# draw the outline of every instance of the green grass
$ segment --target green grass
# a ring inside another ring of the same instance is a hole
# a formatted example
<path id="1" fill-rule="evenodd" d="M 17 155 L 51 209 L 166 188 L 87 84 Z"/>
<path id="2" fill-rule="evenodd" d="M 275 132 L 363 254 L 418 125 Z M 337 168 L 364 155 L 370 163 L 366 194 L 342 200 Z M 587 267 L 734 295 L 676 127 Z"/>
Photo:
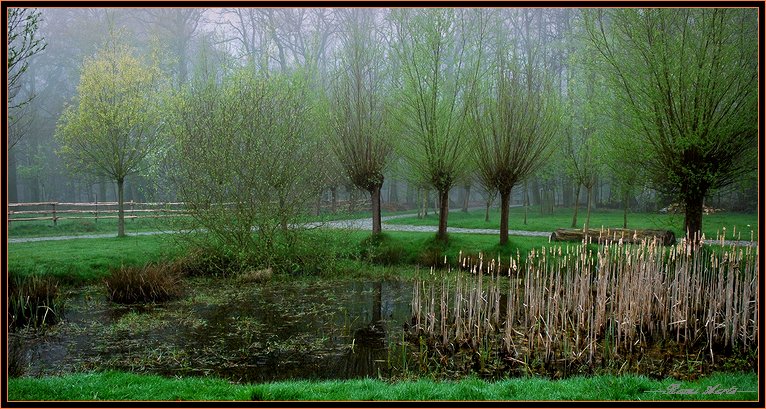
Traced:
<path id="1" fill-rule="evenodd" d="M 493 382 L 470 378 L 460 381 L 439 382 L 430 380 L 387 382 L 373 379 L 316 381 L 301 380 L 249 385 L 236 385 L 220 379 L 190 377 L 174 378 L 118 372 L 83 373 L 52 377 L 34 378 L 11 378 L 8 385 L 8 400 L 13 401 L 36 400 L 222 400 L 245 400 L 310 401 L 314 400 L 347 401 L 389 400 L 397 401 L 464 400 L 562 401 L 575 400 L 631 401 L 646 400 L 756 400 L 757 393 L 738 393 L 730 395 L 702 394 L 709 387 L 720 385 L 717 389 L 735 387 L 741 391 L 758 391 L 758 379 L 756 373 L 743 373 L 715 374 L 689 383 L 668 379 L 660 381 L 636 375 L 576 377 L 555 381 L 539 378 L 516 378 Z M 696 390 L 701 393 L 689 395 L 671 395 L 649 391 L 667 391 L 670 384 L 680 384 L 680 388 Z"/>
<path id="2" fill-rule="evenodd" d="M 95 280 L 106 276 L 111 268 L 123 265 L 132 266 L 141 266 L 147 263 L 172 259 L 182 253 L 182 248 L 165 235 L 155 236 L 130 236 L 122 238 L 104 238 L 46 241 L 8 244 L 8 271 L 20 275 L 38 274 L 54 276 L 65 281 L 78 282 Z"/>
<path id="3" fill-rule="evenodd" d="M 434 233 L 390 232 L 384 234 L 376 251 L 383 254 L 378 261 L 359 257 L 362 242 L 370 237 L 370 232 L 363 231 L 327 230 L 306 232 L 314 244 L 321 243 L 324 250 L 332 246 L 340 259 L 332 265 L 332 271 L 322 271 L 322 276 L 341 277 L 365 275 L 386 276 L 402 271 L 381 268 L 385 265 L 411 269 L 413 265 L 429 266 L 436 261 L 443 262 L 444 255 L 448 256 L 449 262 L 454 263 L 461 249 L 465 254 L 477 254 L 481 251 L 491 257 L 515 255 L 518 248 L 523 257 L 530 249 L 547 244 L 547 238 L 531 237 L 511 237 L 509 246 L 501 247 L 497 246 L 497 237 L 489 235 L 451 234 L 447 245 L 434 241 Z M 24 275 L 34 274 L 51 275 L 68 282 L 82 282 L 100 279 L 106 276 L 110 269 L 122 266 L 141 266 L 150 262 L 170 261 L 185 252 L 183 245 L 176 243 L 170 235 L 130 236 L 122 238 L 98 238 L 46 241 L 8 244 L 8 270 L 15 274 Z"/>
<path id="4" fill-rule="evenodd" d="M 117 235 L 117 219 L 77 219 L 60 219 L 55 226 L 52 221 L 29 221 L 13 222 L 9 224 L 8 235 L 11 238 L 42 237 L 72 235 L 109 234 Z M 173 218 L 138 218 L 125 220 L 125 233 L 152 231 L 169 231 L 173 229 L 174 222 Z"/>
<path id="5" fill-rule="evenodd" d="M 742 240 L 749 240 L 751 227 L 754 231 L 754 239 L 758 238 L 758 218 L 756 213 L 740 213 L 723 212 L 703 216 L 703 231 L 708 239 L 716 238 L 717 231 L 723 233 L 723 228 L 726 227 L 727 239 L 738 239 L 732 234 L 734 226 Z M 539 209 L 529 208 L 526 225 L 523 224 L 524 208 L 515 207 L 510 210 L 509 229 L 514 230 L 551 232 L 558 228 L 569 228 L 572 222 L 573 208 L 557 208 L 553 215 L 540 215 Z M 683 229 L 684 218 L 682 214 L 638 213 L 628 213 L 628 228 L 657 229 L 671 229 L 679 238 L 686 234 Z M 498 210 L 491 210 L 490 221 L 486 223 L 484 210 L 475 210 L 470 212 L 450 211 L 448 218 L 448 227 L 487 229 L 499 229 L 500 214 Z M 623 214 L 621 210 L 600 209 L 591 211 L 590 228 L 610 227 L 617 228 L 623 227 Z M 424 218 L 410 217 L 391 220 L 385 223 L 392 224 L 427 226 L 438 226 L 438 215 L 431 214 Z M 578 212 L 578 227 L 582 228 L 585 221 L 585 210 L 581 208 Z"/>

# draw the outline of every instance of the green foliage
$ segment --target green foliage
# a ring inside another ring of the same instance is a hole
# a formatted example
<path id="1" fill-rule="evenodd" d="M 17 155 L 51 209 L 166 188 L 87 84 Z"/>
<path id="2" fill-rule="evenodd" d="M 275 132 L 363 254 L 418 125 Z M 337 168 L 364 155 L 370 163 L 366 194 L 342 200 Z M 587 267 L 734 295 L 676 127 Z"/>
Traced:
<path id="1" fill-rule="evenodd" d="M 487 27 L 487 10 L 433 9 L 393 9 L 390 16 L 394 31 L 393 49 L 402 74 L 401 92 L 398 96 L 399 108 L 394 114 L 401 132 L 399 153 L 407 162 L 413 173 L 411 178 L 419 183 L 433 186 L 440 194 L 441 200 L 448 201 L 448 190 L 465 175 L 469 163 L 469 139 L 466 119 L 470 105 L 474 102 L 475 89 L 479 78 L 482 53 Z M 442 220 L 438 234 L 442 239 L 446 238 L 446 226 L 448 210 L 441 213 Z"/>
<path id="2" fill-rule="evenodd" d="M 588 39 L 602 60 L 605 74 L 630 118 L 626 123 L 637 143 L 624 148 L 635 148 L 629 165 L 645 169 L 656 189 L 674 196 L 686 205 L 685 229 L 692 235 L 700 229 L 702 201 L 708 190 L 729 185 L 756 167 L 757 127 L 757 18 L 755 10 L 739 9 L 611 9 L 585 12 L 585 27 Z"/>
<path id="3" fill-rule="evenodd" d="M 607 375 L 551 380 L 540 378 L 516 378 L 492 382 L 471 378 L 458 381 L 440 382 L 425 379 L 393 382 L 369 379 L 313 381 L 301 380 L 248 385 L 240 385 L 213 378 L 167 378 L 154 375 L 142 375 L 119 372 L 102 372 L 38 378 L 13 378 L 9 380 L 8 397 L 11 401 L 34 400 L 154 400 L 161 401 L 184 400 L 291 400 L 366 401 L 370 400 L 393 401 L 458 400 L 557 401 L 580 400 L 624 401 L 679 400 L 757 400 L 757 392 L 745 393 L 740 391 L 758 391 L 758 376 L 754 373 L 721 373 L 689 382 L 680 382 L 673 379 L 653 380 L 643 376 L 628 375 L 618 376 Z M 740 392 L 730 395 L 695 394 L 689 395 L 671 395 L 655 391 L 667 391 L 672 384 L 702 392 L 713 386 L 736 387 Z"/>
<path id="4" fill-rule="evenodd" d="M 322 186 L 314 181 L 323 174 L 321 134 L 314 133 L 310 91 L 305 78 L 299 75 L 275 75 L 265 78 L 255 76 L 251 70 L 241 70 L 223 78 L 221 82 L 211 80 L 194 83 L 172 98 L 167 107 L 170 115 L 169 135 L 175 141 L 168 157 L 168 170 L 179 197 L 185 203 L 197 226 L 205 228 L 209 234 L 202 236 L 203 242 L 212 236 L 217 244 L 250 259 L 261 253 L 274 253 L 282 243 L 291 243 L 299 228 L 295 224 L 305 211 L 305 207 L 318 193 Z"/>
<path id="5" fill-rule="evenodd" d="M 61 147 L 59 153 L 71 172 L 107 177 L 117 183 L 119 208 L 118 236 L 124 236 L 123 184 L 127 176 L 138 173 L 146 166 L 146 158 L 161 147 L 160 130 L 164 121 L 159 111 L 158 98 L 164 79 L 158 66 L 141 62 L 134 50 L 120 43 L 117 37 L 119 33 L 112 32 L 106 46 L 93 57 L 85 60 L 77 90 L 78 96 L 73 105 L 66 106 L 59 119 L 55 136 Z"/>

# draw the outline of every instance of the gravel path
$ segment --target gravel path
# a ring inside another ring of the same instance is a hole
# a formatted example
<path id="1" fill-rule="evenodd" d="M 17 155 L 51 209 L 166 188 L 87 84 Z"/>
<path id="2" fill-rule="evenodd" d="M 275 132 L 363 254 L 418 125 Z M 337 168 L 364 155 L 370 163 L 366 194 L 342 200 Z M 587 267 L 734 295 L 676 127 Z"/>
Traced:
<path id="1" fill-rule="evenodd" d="M 360 230 L 372 230 L 372 218 L 335 221 L 306 223 L 308 228 L 321 228 Z M 411 232 L 437 232 L 437 226 L 425 226 L 386 224 L 385 221 L 401 218 L 412 217 L 418 215 L 414 213 L 381 217 L 382 229 L 386 231 Z M 96 238 L 114 238 L 114 233 L 101 234 L 60 236 L 24 238 L 9 238 L 7 243 L 21 243 L 45 241 Z M 499 235 L 499 229 L 476 229 L 447 227 L 448 233 L 457 233 Z M 549 237 L 552 232 L 509 230 L 509 235 L 532 237 Z M 757 242 L 725 240 L 725 245 L 749 246 L 756 246 Z M 166 233 L 162 231 L 152 231 L 148 232 L 130 232 L 130 236 L 156 235 Z"/>

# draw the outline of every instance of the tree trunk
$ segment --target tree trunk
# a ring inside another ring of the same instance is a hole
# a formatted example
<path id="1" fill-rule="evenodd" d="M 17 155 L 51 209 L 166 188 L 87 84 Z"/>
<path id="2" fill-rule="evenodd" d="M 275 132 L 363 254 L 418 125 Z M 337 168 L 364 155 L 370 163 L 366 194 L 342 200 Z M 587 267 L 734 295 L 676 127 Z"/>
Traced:
<path id="1" fill-rule="evenodd" d="M 627 223 L 629 204 L 630 196 L 626 191 L 623 195 L 623 208 L 624 212 L 623 217 L 623 228 L 627 229 Z"/>
<path id="2" fill-rule="evenodd" d="M 106 198 L 107 187 L 105 182 L 102 182 L 98 183 L 98 197 L 97 195 L 96 201 L 104 202 L 107 201 Z"/>
<path id="3" fill-rule="evenodd" d="M 562 203 L 564 207 L 570 207 L 572 204 L 572 192 L 571 179 L 566 177 L 562 177 L 562 197 L 563 203 Z"/>
<path id="4" fill-rule="evenodd" d="M 8 152 L 8 199 L 9 203 L 19 202 L 18 198 L 17 175 L 17 164 L 14 150 L 10 149 Z"/>
<path id="5" fill-rule="evenodd" d="M 406 204 L 408 208 L 408 209 L 413 207 L 414 202 L 415 192 L 411 183 L 407 183 L 406 186 L 407 186 L 406 193 Z"/>
<path id="6" fill-rule="evenodd" d="M 489 222 L 489 215 L 491 203 L 492 202 L 491 198 L 488 198 L 486 202 L 485 218 L 485 222 Z"/>
<path id="7" fill-rule="evenodd" d="M 445 189 L 439 192 L 439 203 L 440 207 L 439 214 L 439 229 L 437 234 L 437 238 L 442 241 L 447 242 L 447 221 L 449 209 L 449 189 Z"/>
<path id="8" fill-rule="evenodd" d="M 315 207 L 314 212 L 316 217 L 317 216 L 321 215 L 321 204 L 322 196 L 323 192 L 316 196 L 316 200 L 314 205 Z"/>
<path id="9" fill-rule="evenodd" d="M 525 180 L 524 187 L 524 222 L 523 220 L 524 225 L 527 225 L 528 208 L 530 199 L 529 194 L 528 184 Z"/>
<path id="10" fill-rule="evenodd" d="M 686 194 L 683 200 L 685 209 L 684 229 L 687 239 L 696 241 L 700 238 L 702 225 L 703 207 L 705 192 L 694 194 Z"/>
<path id="11" fill-rule="evenodd" d="M 389 189 L 389 203 L 391 203 L 398 204 L 399 200 L 398 195 L 398 188 L 396 180 L 391 179 Z"/>
<path id="12" fill-rule="evenodd" d="M 381 186 L 379 185 L 373 188 L 370 192 L 371 197 L 372 217 L 372 234 L 377 235 L 381 233 L 381 217 L 380 196 Z"/>
<path id="13" fill-rule="evenodd" d="M 509 214 L 509 205 L 511 192 L 510 190 L 505 192 L 501 191 L 500 194 L 501 201 L 500 205 L 501 209 L 500 226 L 500 245 L 502 246 L 507 244 L 508 240 Z"/>
<path id="14" fill-rule="evenodd" d="M 577 228 L 577 220 L 579 204 L 580 184 L 577 184 L 575 188 L 574 203 L 574 207 L 573 218 L 571 226 L 573 228 Z"/>
<path id="15" fill-rule="evenodd" d="M 428 216 L 429 193 L 430 192 L 428 189 L 424 189 L 423 204 L 423 216 L 424 218 Z"/>
<path id="16" fill-rule="evenodd" d="M 118 210 L 118 237 L 125 237 L 124 220 L 124 205 L 123 201 L 124 197 L 124 178 L 117 178 L 117 188 Z"/>
<path id="17" fill-rule="evenodd" d="M 333 186 L 330 188 L 331 192 L 331 213 L 336 215 L 337 211 L 337 186 Z"/>
<path id="18" fill-rule="evenodd" d="M 466 184 L 465 186 L 464 184 L 464 196 L 462 212 L 468 212 L 469 201 L 470 197 L 470 190 L 471 186 L 470 184 Z"/>
<path id="19" fill-rule="evenodd" d="M 355 212 L 356 208 L 355 207 L 355 201 L 356 199 L 355 190 L 352 186 L 348 188 L 349 194 L 349 212 L 351 213 Z"/>
<path id="20" fill-rule="evenodd" d="M 588 231 L 591 211 L 593 192 L 593 186 L 589 186 L 591 187 L 586 187 L 587 191 L 587 209 L 585 227 L 584 227 L 586 231 Z"/>

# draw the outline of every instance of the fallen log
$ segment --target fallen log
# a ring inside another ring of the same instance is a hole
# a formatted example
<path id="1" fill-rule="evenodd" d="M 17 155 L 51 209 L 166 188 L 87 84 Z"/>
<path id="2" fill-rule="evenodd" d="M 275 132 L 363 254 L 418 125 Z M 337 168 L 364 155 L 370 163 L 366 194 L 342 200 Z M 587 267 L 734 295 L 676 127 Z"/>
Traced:
<path id="1" fill-rule="evenodd" d="M 657 229 L 635 229 L 609 228 L 607 229 L 588 229 L 588 235 L 593 243 L 604 243 L 608 241 L 618 242 L 621 238 L 624 243 L 631 243 L 635 244 L 639 243 L 643 240 L 651 240 L 656 237 L 659 243 L 665 245 L 671 245 L 676 243 L 675 235 L 671 230 Z M 551 234 L 551 241 L 582 241 L 585 235 L 584 229 L 558 229 Z"/>

